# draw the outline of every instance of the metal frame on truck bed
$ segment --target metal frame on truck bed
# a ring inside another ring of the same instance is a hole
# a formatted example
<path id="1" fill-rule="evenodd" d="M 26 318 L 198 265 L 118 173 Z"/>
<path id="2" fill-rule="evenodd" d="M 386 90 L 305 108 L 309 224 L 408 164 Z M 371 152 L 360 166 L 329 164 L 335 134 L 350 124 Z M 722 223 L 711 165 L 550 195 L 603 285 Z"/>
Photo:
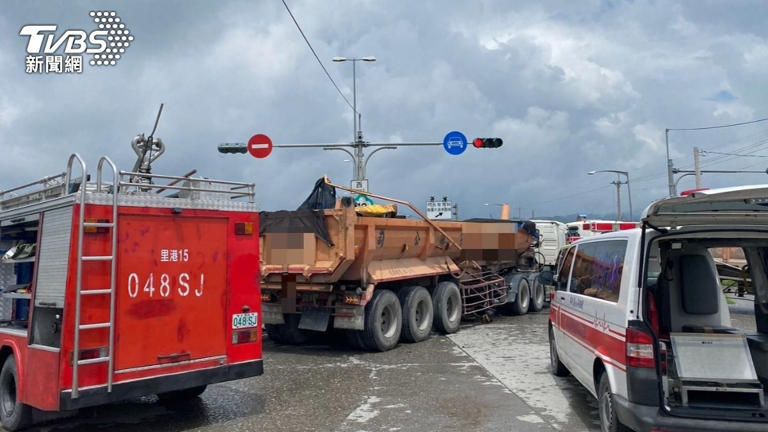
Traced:
<path id="1" fill-rule="evenodd" d="M 95 182 L 91 181 L 82 157 L 73 153 L 63 173 L 0 192 L 0 248 L 5 250 L 0 268 L 0 420 L 6 429 L 15 430 L 29 423 L 32 407 L 47 411 L 69 410 L 147 394 L 157 394 L 162 398 L 184 398 L 199 395 L 207 384 L 262 374 L 262 362 L 258 249 L 258 221 L 252 184 L 150 173 L 148 164 L 137 163 L 138 170 L 120 172 L 108 157 L 99 159 Z M 73 178 L 73 167 L 79 168 L 81 177 Z M 139 162 L 147 159 L 139 147 Z"/>

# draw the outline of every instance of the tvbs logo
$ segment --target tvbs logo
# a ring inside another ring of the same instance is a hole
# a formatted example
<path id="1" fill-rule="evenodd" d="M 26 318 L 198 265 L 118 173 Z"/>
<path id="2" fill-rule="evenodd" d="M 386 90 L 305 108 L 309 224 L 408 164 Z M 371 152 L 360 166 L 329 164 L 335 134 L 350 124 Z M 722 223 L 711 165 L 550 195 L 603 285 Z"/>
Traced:
<path id="1" fill-rule="evenodd" d="M 79 29 L 69 29 L 57 36 L 58 25 L 26 25 L 21 28 L 19 35 L 28 38 L 26 51 L 25 72 L 29 74 L 36 73 L 81 73 L 83 69 L 83 54 L 92 55 L 88 63 L 92 66 L 115 66 L 135 38 L 115 11 L 90 11 L 90 15 L 98 27 L 89 32 Z"/>

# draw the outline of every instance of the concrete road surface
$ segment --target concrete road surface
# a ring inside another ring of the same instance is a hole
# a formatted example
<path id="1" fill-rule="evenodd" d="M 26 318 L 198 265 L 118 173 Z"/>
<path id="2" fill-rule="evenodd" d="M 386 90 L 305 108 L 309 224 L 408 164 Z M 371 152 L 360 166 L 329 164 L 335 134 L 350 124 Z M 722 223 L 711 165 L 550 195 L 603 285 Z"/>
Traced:
<path id="1" fill-rule="evenodd" d="M 546 331 L 547 313 L 515 317 L 498 317 L 493 323 L 462 326 L 461 331 L 449 337 L 434 335 L 427 341 L 416 344 L 401 344 L 397 349 L 384 353 L 355 352 L 340 341 L 300 347 L 280 346 L 265 340 L 265 376 L 210 386 L 200 398 L 178 405 L 163 405 L 154 397 L 83 410 L 67 418 L 54 420 L 32 428 L 38 431 L 171 431 L 455 431 L 598 431 L 596 403 L 572 378 L 555 378 L 549 373 Z"/>

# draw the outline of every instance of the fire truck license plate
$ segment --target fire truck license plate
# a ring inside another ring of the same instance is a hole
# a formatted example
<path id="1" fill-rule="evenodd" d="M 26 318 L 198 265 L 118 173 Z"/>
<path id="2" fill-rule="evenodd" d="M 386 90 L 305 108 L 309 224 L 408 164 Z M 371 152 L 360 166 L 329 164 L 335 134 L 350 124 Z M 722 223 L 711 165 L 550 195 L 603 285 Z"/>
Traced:
<path id="1" fill-rule="evenodd" d="M 258 326 L 258 313 L 246 313 L 242 314 L 234 314 L 232 318 L 232 328 L 235 329 L 254 327 Z"/>

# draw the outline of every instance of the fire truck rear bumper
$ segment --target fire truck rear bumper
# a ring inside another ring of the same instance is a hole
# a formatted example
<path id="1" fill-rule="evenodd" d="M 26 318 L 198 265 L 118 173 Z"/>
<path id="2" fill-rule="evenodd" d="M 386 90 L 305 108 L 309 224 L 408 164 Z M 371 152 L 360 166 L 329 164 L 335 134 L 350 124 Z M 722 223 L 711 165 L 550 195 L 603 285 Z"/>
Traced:
<path id="1" fill-rule="evenodd" d="M 81 389 L 78 398 L 72 399 L 70 390 L 65 391 L 60 394 L 60 410 L 71 410 L 110 403 L 141 396 L 162 393 L 205 385 L 241 379 L 256 376 L 263 374 L 263 360 L 253 361 L 181 373 L 113 384 L 111 392 L 107 392 L 107 386 Z"/>

